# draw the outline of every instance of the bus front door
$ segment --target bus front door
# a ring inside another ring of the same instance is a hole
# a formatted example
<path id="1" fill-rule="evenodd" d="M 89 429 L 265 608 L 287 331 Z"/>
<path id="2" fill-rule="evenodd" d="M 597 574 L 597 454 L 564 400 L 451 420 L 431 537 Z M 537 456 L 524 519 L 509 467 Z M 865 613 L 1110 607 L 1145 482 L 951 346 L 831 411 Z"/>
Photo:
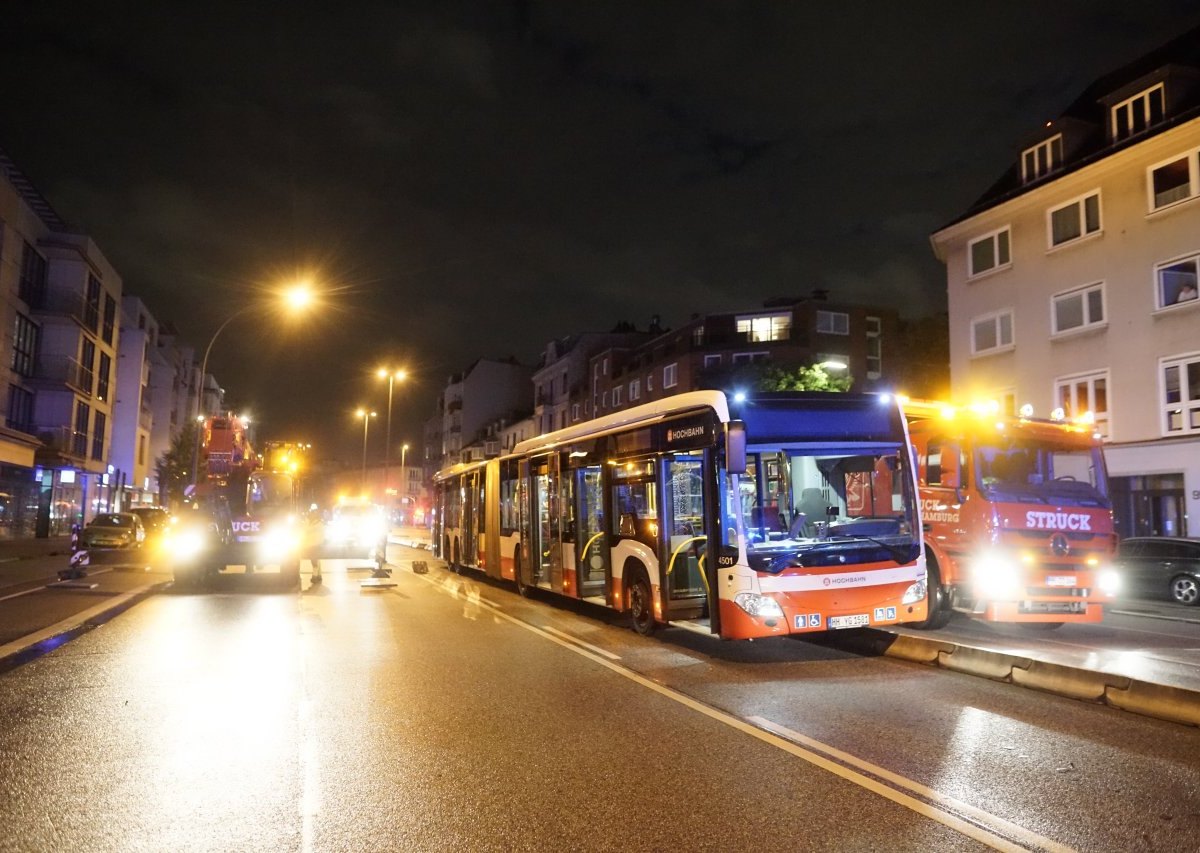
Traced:
<path id="1" fill-rule="evenodd" d="M 578 596 L 606 605 L 605 592 L 608 587 L 610 564 L 608 539 L 605 533 L 603 475 L 602 466 L 594 465 L 576 469 L 573 473 L 575 479 L 577 532 L 575 539 L 578 550 L 576 563 Z"/>
<path id="2" fill-rule="evenodd" d="M 705 615 L 708 601 L 705 564 L 708 549 L 706 491 L 704 487 L 704 452 L 698 451 L 670 454 L 662 459 L 663 494 L 662 509 L 664 536 L 662 560 L 668 619 L 692 619 Z"/>

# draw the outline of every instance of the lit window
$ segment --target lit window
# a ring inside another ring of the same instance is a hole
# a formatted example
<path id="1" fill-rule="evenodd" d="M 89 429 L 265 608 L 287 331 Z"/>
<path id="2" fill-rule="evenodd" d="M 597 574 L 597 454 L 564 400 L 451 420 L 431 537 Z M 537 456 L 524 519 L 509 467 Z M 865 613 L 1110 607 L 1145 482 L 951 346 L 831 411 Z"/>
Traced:
<path id="1" fill-rule="evenodd" d="M 1112 138 L 1114 142 L 1123 140 L 1141 132 L 1164 119 L 1164 85 L 1160 83 L 1112 107 Z"/>
<path id="2" fill-rule="evenodd" d="M 677 384 L 677 362 L 664 367 L 663 372 L 663 388 L 674 388 Z"/>
<path id="3" fill-rule="evenodd" d="M 1011 262 L 1010 251 L 1010 232 L 1007 227 L 969 242 L 968 249 L 969 276 L 974 277 L 990 271 L 1008 266 Z"/>
<path id="4" fill-rule="evenodd" d="M 1200 189 L 1197 185 L 1196 171 L 1194 167 L 1195 151 L 1168 162 L 1148 169 L 1148 185 L 1150 200 L 1150 211 L 1156 210 L 1195 196 Z"/>
<path id="5" fill-rule="evenodd" d="M 1163 402 L 1163 435 L 1200 433 L 1200 353 L 1162 360 Z"/>
<path id="6" fill-rule="evenodd" d="M 1048 212 L 1048 224 L 1051 247 L 1058 246 L 1087 235 L 1099 232 L 1101 228 L 1100 213 L 1100 195 L 1096 192 L 1072 201 Z"/>
<path id="7" fill-rule="evenodd" d="M 1107 391 L 1108 377 L 1107 371 L 1098 371 L 1089 374 L 1060 378 L 1055 381 L 1055 395 L 1056 405 L 1062 408 L 1068 417 L 1080 417 L 1086 412 L 1091 412 L 1095 422 L 1095 429 L 1105 438 L 1109 437 L 1109 409 L 1107 401 Z"/>
<path id="8" fill-rule="evenodd" d="M 1157 308 L 1163 308 L 1193 302 L 1197 299 L 1198 271 L 1199 255 L 1156 266 L 1156 290 Z"/>
<path id="9" fill-rule="evenodd" d="M 738 317 L 736 329 L 738 333 L 746 336 L 745 340 L 749 342 L 756 342 L 785 340 L 790 337 L 791 315 L 787 312 L 767 315 Z"/>
<path id="10" fill-rule="evenodd" d="M 986 354 L 1013 347 L 1013 316 L 1011 310 L 978 317 L 972 321 L 972 355 Z"/>
<path id="11" fill-rule="evenodd" d="M 1022 182 L 1030 182 L 1060 167 L 1063 161 L 1063 136 L 1059 134 L 1047 140 L 1024 151 L 1022 155 Z"/>
<path id="12" fill-rule="evenodd" d="M 842 312 L 824 311 L 818 310 L 816 320 L 816 331 L 819 333 L 845 335 L 849 335 L 849 314 Z"/>
<path id="13" fill-rule="evenodd" d="M 1098 283 L 1053 296 L 1052 332 L 1057 334 L 1089 326 L 1103 324 L 1105 320 L 1103 283 Z"/>

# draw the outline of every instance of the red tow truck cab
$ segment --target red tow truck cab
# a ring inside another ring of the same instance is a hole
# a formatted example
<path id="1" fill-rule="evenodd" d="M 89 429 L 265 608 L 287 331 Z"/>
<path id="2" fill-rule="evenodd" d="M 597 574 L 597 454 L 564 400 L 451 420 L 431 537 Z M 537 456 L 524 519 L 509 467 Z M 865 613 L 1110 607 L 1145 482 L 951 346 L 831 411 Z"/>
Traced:
<path id="1" fill-rule="evenodd" d="M 1101 622 L 1104 606 L 1118 592 L 1119 576 L 1111 566 L 1116 543 L 1103 456 L 1091 419 L 1034 419 L 1026 409 L 1020 416 L 1005 416 L 994 403 L 962 407 L 930 401 L 901 400 L 915 452 L 929 576 L 930 616 L 924 627 L 942 627 L 954 610 L 994 622 L 1040 623 L 1050 628 L 1068 622 Z"/>

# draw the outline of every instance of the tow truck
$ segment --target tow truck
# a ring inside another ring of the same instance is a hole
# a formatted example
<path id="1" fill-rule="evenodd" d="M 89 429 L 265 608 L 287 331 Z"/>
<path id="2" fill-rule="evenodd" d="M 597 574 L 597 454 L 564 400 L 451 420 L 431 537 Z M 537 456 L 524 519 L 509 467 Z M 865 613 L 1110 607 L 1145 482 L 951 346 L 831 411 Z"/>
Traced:
<path id="1" fill-rule="evenodd" d="M 1020 623 L 1034 628 L 1053 629 L 1067 622 L 1102 622 L 1103 608 L 1119 592 L 1120 576 L 1111 566 L 1116 544 L 1104 459 L 1093 419 L 1086 413 L 1071 420 L 1059 409 L 1048 418 L 1035 418 L 1029 405 L 1012 417 L 1002 413 L 997 400 L 963 405 L 901 398 L 917 460 L 918 484 L 927 557 L 928 617 L 914 627 L 941 628 L 956 611 L 984 621 Z"/>

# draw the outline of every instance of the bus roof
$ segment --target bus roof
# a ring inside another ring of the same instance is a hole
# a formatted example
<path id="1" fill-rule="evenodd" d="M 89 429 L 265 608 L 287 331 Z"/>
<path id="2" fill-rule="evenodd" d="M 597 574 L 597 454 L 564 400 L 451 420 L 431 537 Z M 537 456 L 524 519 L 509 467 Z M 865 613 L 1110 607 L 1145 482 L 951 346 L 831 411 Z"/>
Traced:
<path id="1" fill-rule="evenodd" d="M 704 408 L 713 409 L 720 423 L 726 423 L 730 420 L 727 399 L 722 391 L 693 391 L 667 397 L 519 442 L 514 449 L 514 454 L 523 454 L 549 449 L 562 443 L 584 439 L 625 428 L 641 426 L 659 421 L 673 415 Z"/>

